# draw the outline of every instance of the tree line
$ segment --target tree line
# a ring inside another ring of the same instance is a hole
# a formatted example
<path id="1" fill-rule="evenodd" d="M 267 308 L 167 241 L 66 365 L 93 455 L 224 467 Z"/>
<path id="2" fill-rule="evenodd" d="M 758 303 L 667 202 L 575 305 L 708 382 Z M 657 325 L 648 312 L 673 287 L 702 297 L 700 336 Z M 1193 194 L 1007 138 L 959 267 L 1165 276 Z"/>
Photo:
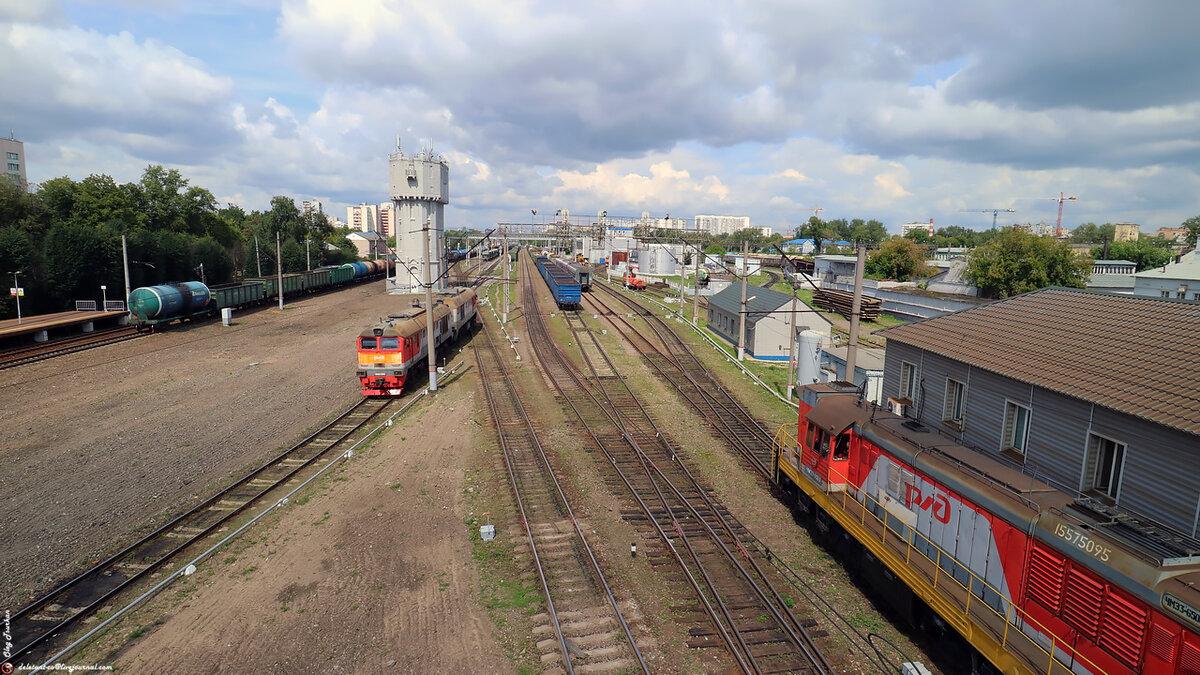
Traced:
<path id="1" fill-rule="evenodd" d="M 131 288 L 177 281 L 202 280 L 211 285 L 276 272 L 276 232 L 281 236 L 281 266 L 286 274 L 325 264 L 339 264 L 357 259 L 357 252 L 344 230 L 336 231 L 322 213 L 302 213 L 291 197 L 275 196 L 268 210 L 248 212 L 233 204 L 220 207 L 210 190 L 193 185 L 176 170 L 151 164 L 137 182 L 118 184 L 108 175 L 93 174 L 78 182 L 66 176 L 45 181 L 31 192 L 12 181 L 0 180 L 0 274 L 20 273 L 18 280 L 25 293 L 20 302 L 23 315 L 74 309 L 74 300 L 102 298 L 101 285 L 107 286 L 109 299 L 121 299 L 125 288 L 121 238 L 127 242 Z M 16 317 L 16 300 L 6 293 L 0 301 L 0 317 Z"/>

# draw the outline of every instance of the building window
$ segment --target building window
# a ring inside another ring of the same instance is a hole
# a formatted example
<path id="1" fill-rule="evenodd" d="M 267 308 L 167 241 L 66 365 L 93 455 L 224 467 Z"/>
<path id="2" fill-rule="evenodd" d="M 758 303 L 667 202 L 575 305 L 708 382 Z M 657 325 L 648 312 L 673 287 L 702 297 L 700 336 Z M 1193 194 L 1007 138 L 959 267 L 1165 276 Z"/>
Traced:
<path id="1" fill-rule="evenodd" d="M 1089 434 L 1086 479 L 1085 490 L 1093 490 L 1115 499 L 1118 494 L 1121 473 L 1124 458 L 1125 444 L 1094 434 Z"/>
<path id="2" fill-rule="evenodd" d="M 9 162 L 7 166 L 9 171 L 19 172 L 21 166 L 17 163 Z"/>
<path id="3" fill-rule="evenodd" d="M 1165 291 L 1160 291 L 1160 297 L 1165 298 L 1169 298 L 1170 296 L 1170 291 L 1169 291 L 1163 290 Z"/>
<path id="4" fill-rule="evenodd" d="M 1030 410 L 1025 407 L 1009 401 L 1006 406 L 1002 436 L 1002 450 L 1014 452 L 1022 456 L 1026 453 L 1028 433 Z"/>
<path id="5" fill-rule="evenodd" d="M 906 399 L 911 403 L 914 399 L 915 386 L 916 376 L 916 365 L 906 362 L 901 362 L 901 377 L 899 395 L 901 399 Z"/>
<path id="6" fill-rule="evenodd" d="M 943 409 L 942 420 L 960 429 L 963 425 L 965 384 L 956 380 L 947 377 Z"/>
<path id="7" fill-rule="evenodd" d="M 7 152 L 7 159 L 10 160 L 19 160 L 19 156 L 17 153 L 11 152 Z"/>

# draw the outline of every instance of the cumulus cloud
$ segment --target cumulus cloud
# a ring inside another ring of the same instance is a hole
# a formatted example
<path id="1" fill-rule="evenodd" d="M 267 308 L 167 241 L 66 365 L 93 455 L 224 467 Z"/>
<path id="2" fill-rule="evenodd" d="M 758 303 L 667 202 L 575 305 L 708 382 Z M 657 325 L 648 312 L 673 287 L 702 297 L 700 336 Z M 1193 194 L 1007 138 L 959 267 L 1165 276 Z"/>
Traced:
<path id="1" fill-rule="evenodd" d="M 486 224 L 520 217 L 531 208 L 617 214 L 714 212 L 751 216 L 756 224 L 790 229 L 822 205 L 821 216 L 990 225 L 990 217 L 962 209 L 1013 206 L 1020 221 L 1053 220 L 1058 205 L 1046 198 L 1063 190 L 1080 196 L 1066 211 L 1084 220 L 1177 223 L 1194 211 L 1200 153 L 1200 84 L 1188 31 L 1200 16 L 1200 5 L 1182 0 L 1139 5 L 1103 0 L 1087 4 L 1051 0 L 1034 7 L 995 3 L 896 3 L 891 0 L 821 3 L 766 0 L 748 3 L 632 2 L 419 3 L 394 0 L 284 0 L 276 13 L 269 0 L 235 0 L 150 6 L 142 0 L 91 0 L 131 19 L 107 21 L 108 29 L 70 25 L 50 0 L 0 1 L 0 110 L 58 173 L 81 174 L 172 162 L 221 197 L 260 209 L 274 193 L 323 199 L 336 214 L 342 204 L 386 199 L 388 155 L 398 134 L 409 153 L 432 140 L 451 164 L 451 224 Z M 163 25 L 202 31 L 254 24 L 236 37 L 170 34 Z"/>
<path id="2" fill-rule="evenodd" d="M 7 64 L 0 72 L 0 91 L 9 92 L 5 99 L 8 124 L 21 128 L 27 141 L 62 141 L 66 137 L 104 138 L 119 148 L 139 155 L 157 139 L 159 161 L 179 161 L 184 153 L 204 153 L 228 143 L 230 130 L 224 110 L 233 91 L 232 79 L 211 73 L 201 62 L 155 40 L 139 41 L 128 33 L 105 35 L 81 28 L 11 23 L 0 25 L 0 62 Z"/>

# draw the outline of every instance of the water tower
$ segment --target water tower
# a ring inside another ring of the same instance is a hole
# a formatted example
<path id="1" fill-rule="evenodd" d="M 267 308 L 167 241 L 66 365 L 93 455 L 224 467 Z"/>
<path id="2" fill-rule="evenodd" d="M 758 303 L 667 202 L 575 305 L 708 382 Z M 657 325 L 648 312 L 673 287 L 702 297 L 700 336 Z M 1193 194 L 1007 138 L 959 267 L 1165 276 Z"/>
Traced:
<path id="1" fill-rule="evenodd" d="M 444 288 L 442 253 L 444 249 L 444 207 L 449 201 L 447 160 L 442 156 L 433 154 L 432 150 L 423 150 L 414 156 L 405 156 L 397 142 L 397 153 L 389 155 L 389 172 L 390 192 L 393 205 L 393 226 L 396 237 L 396 254 L 399 260 L 396 271 L 394 293 L 415 293 L 423 290 L 424 268 L 426 254 L 423 250 L 423 228 L 429 227 L 430 274 L 434 291 Z"/>

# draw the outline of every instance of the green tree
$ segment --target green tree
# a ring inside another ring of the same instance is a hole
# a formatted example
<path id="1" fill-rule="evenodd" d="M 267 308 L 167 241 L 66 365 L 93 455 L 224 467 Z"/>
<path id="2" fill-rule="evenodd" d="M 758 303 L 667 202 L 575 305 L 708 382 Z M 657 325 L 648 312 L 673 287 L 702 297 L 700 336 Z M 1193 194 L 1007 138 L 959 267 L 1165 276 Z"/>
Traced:
<path id="1" fill-rule="evenodd" d="M 725 254 L 727 250 L 725 246 L 717 243 L 707 245 L 703 250 L 706 255 L 721 255 Z"/>
<path id="2" fill-rule="evenodd" d="M 281 251 L 283 263 L 283 272 L 287 273 L 300 272 L 306 270 L 306 255 L 304 247 L 291 238 L 287 238 L 282 244 Z"/>
<path id="3" fill-rule="evenodd" d="M 25 280 L 16 279 L 24 288 L 33 276 L 36 253 L 34 246 L 27 233 L 14 225 L 0 228 L 0 275 L 9 283 L 13 282 L 12 272 L 20 272 L 26 275 Z M 0 298 L 0 318 L 16 318 L 16 300 L 6 292 Z M 2 284 L 7 289 L 8 284 Z M 26 303 L 24 307 L 31 307 Z"/>
<path id="4" fill-rule="evenodd" d="M 110 224 L 119 232 L 126 232 L 137 226 L 141 219 L 136 201 L 132 200 L 130 193 L 122 188 L 108 175 L 94 174 L 77 184 L 74 194 L 74 205 L 69 222 L 80 226 L 96 228 Z"/>
<path id="5" fill-rule="evenodd" d="M 184 179 L 177 169 L 166 170 L 162 165 L 151 165 L 146 168 L 140 181 L 139 205 L 145 219 L 146 226 L 153 230 L 162 230 L 166 229 L 177 230 L 184 228 L 183 217 L 185 210 L 185 201 L 180 194 L 188 185 L 188 180 Z"/>
<path id="6" fill-rule="evenodd" d="M 98 231 L 93 229 L 62 224 L 52 226 L 46 237 L 42 252 L 44 281 L 48 296 L 48 307 L 55 308 L 59 311 L 72 308 L 74 300 L 93 299 L 99 300 L 100 292 L 99 285 L 119 279 L 119 241 L 115 246 Z"/>
<path id="7" fill-rule="evenodd" d="M 1200 215 L 1194 216 L 1182 222 L 1180 226 L 1189 230 L 1186 241 L 1190 245 L 1195 246 L 1200 238 Z"/>
<path id="8" fill-rule="evenodd" d="M 193 242 L 190 252 L 190 262 L 194 262 L 196 266 L 203 265 L 204 273 L 203 277 L 208 284 L 218 284 L 228 282 L 232 280 L 234 265 L 229 253 L 221 244 L 211 237 L 205 237 Z"/>
<path id="9" fill-rule="evenodd" d="M 973 250 L 968 259 L 966 275 L 986 296 L 1003 298 L 1051 286 L 1082 288 L 1089 277 L 1092 264 L 1092 259 L 1075 257 L 1067 244 L 1048 236 L 1036 236 L 1020 228 L 1006 227 L 991 241 Z"/>
<path id="10" fill-rule="evenodd" d="M 271 228 L 271 235 L 278 231 L 285 238 L 289 237 L 300 242 L 305 238 L 306 228 L 299 209 L 292 198 L 278 195 L 271 199 L 271 207 L 266 215 Z"/>
<path id="11" fill-rule="evenodd" d="M 831 230 L 826 223 L 814 215 L 805 223 L 797 229 L 797 238 L 805 239 L 806 238 L 813 240 L 815 247 L 814 253 L 821 253 L 824 240 L 829 238 Z"/>
<path id="12" fill-rule="evenodd" d="M 1077 243 L 1088 243 L 1099 244 L 1105 241 L 1113 241 L 1115 238 L 1115 225 L 1110 223 L 1098 226 L 1094 223 L 1089 222 L 1079 226 L 1072 231 L 1071 236 L 1071 241 Z"/>
<path id="13" fill-rule="evenodd" d="M 928 276 L 932 270 L 924 264 L 924 250 L 910 239 L 899 237 L 886 242 L 866 260 L 864 271 L 867 275 L 876 279 L 890 279 L 906 281 L 915 277 Z"/>
<path id="14" fill-rule="evenodd" d="M 1107 258 L 1104 257 L 1104 246 L 1096 246 L 1091 249 L 1090 254 L 1095 260 L 1127 260 L 1136 263 L 1136 270 L 1140 271 L 1168 264 L 1172 257 L 1171 251 L 1167 246 L 1169 242 L 1149 237 L 1141 237 L 1137 241 L 1121 242 L 1114 242 L 1109 244 Z"/>
<path id="15" fill-rule="evenodd" d="M 889 235 L 885 226 L 880 221 L 873 219 L 864 222 L 862 219 L 855 219 L 851 221 L 852 230 L 848 239 L 853 242 L 860 242 L 870 248 L 876 247 L 889 238 Z"/>

